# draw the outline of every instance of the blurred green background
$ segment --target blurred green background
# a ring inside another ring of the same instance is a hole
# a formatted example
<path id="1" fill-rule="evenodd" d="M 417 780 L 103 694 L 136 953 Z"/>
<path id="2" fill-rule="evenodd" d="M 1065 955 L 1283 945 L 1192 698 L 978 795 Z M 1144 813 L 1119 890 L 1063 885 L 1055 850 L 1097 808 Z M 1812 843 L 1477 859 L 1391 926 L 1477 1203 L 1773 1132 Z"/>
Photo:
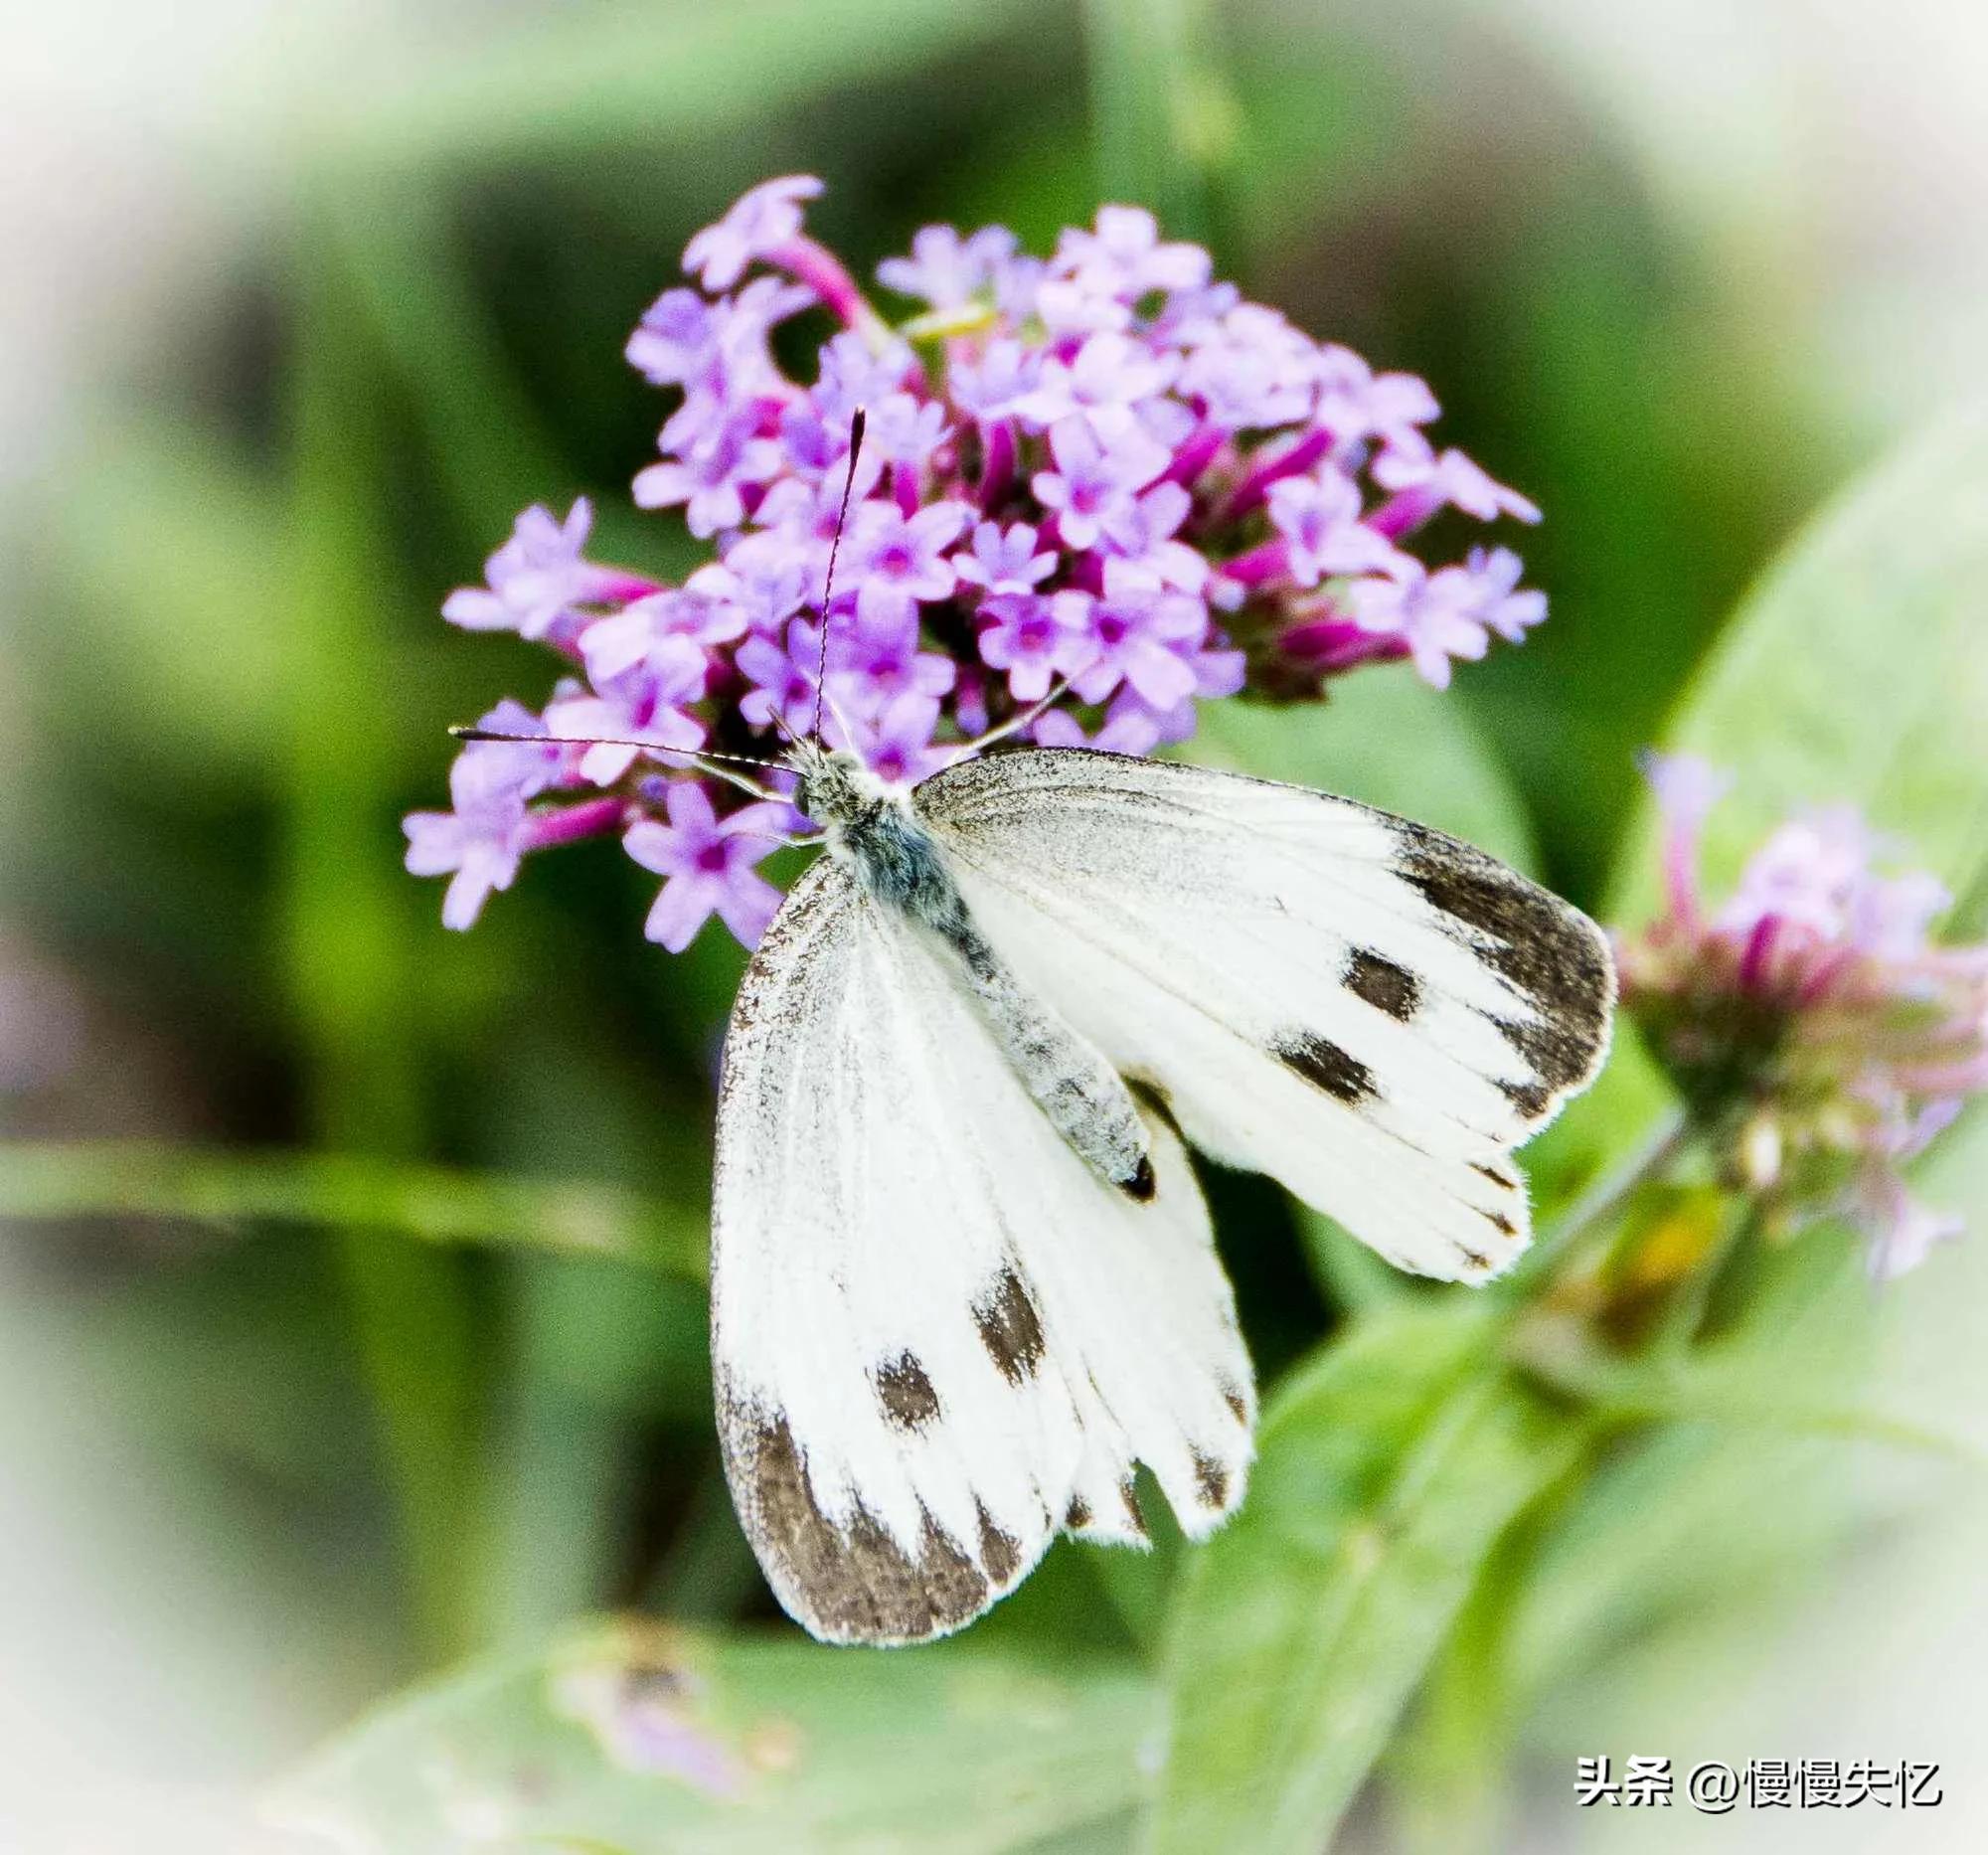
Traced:
<path id="1" fill-rule="evenodd" d="M 243 1171 L 112 1160 L 94 1181 L 17 1169 L 10 1202 L 203 1206 L 224 1216 L 70 1215 L 17 1225 L 0 1278 L 0 1381 L 32 1417 L 9 1446 L 84 1639 L 67 1644 L 120 1770 L 228 1783 L 270 1770 L 395 1686 L 472 1650 L 529 1643 L 569 1618 L 627 1604 L 694 1621 L 772 1617 L 721 1483 L 708 1404 L 702 1289 L 681 1265 L 703 1244 L 714 1059 L 741 956 L 713 932 L 675 961 L 640 939 L 647 881 L 608 845 L 540 860 L 466 937 L 440 929 L 437 890 L 400 872 L 400 814 L 440 798 L 451 723 L 545 685 L 539 652 L 449 630 L 434 613 L 530 501 L 595 497 L 604 555 L 676 574 L 696 558 L 678 526 L 627 507 L 659 411 L 618 350 L 694 230 L 766 175 L 808 170 L 830 184 L 810 223 L 862 274 L 928 221 L 1008 223 L 1039 251 L 1105 199 L 1143 199 L 1305 328 L 1431 381 L 1455 441 L 1547 510 L 1525 553 L 1554 616 L 1526 645 L 1464 672 L 1445 706 L 1384 672 L 1324 711 L 1214 736 L 1209 749 L 1461 827 L 1597 908 L 1635 801 L 1632 752 L 1657 736 L 1743 589 L 1822 496 L 1952 393 L 1984 261 L 1981 29 L 1967 7 L 1907 6 L 1879 57 L 1834 8 L 1670 6 L 1407 4 L 829 0 L 626 7 L 209 11 L 172 36 L 115 7 L 37 27 L 13 84 L 39 158 L 7 195 L 39 275 L 15 326 L 0 711 L 12 762 L 0 808 L 0 1111 L 10 1141 L 86 1136 L 343 1157 Z M 1339 1326 L 1359 1290 L 1266 1187 L 1219 1180 L 1222 1239 L 1265 1380 Z M 1107 1569 L 1068 1547 L 974 1637 L 1045 1659 L 1137 1656 L 1165 1565 Z M 1547 1166 L 1549 1196 L 1582 1184 L 1595 1160 L 1574 1140 Z M 173 1668 L 198 1669 L 199 1707 L 164 1706 Z M 46 130 L 117 120 L 105 144 Z M 123 48 L 92 66 L 89 22 Z"/>

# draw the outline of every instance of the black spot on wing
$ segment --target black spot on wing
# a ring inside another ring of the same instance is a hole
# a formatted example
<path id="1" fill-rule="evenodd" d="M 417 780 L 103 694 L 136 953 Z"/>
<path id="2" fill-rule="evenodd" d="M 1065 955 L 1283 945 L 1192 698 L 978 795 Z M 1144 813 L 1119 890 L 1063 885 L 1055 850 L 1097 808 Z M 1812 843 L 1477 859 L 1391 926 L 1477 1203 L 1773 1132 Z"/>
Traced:
<path id="1" fill-rule="evenodd" d="M 1238 1423 L 1247 1427 L 1249 1420 L 1247 1402 L 1242 1392 L 1233 1386 L 1225 1388 L 1222 1394 L 1224 1402 Z"/>
<path id="2" fill-rule="evenodd" d="M 843 1641 L 904 1641 L 944 1633 L 980 1612 L 994 1596 L 983 1570 L 925 1514 L 917 1555 L 907 1554 L 886 1528 L 858 1506 L 849 1525 L 840 1528 L 815 1506 L 800 1453 L 783 1413 L 762 1423 L 741 1418 L 727 1425 L 734 1483 L 747 1531 L 776 1585 L 790 1586 L 805 1620 L 822 1636 Z"/>
<path id="3" fill-rule="evenodd" d="M 1026 1288 L 1011 1267 L 1001 1269 L 985 1299 L 974 1304 L 973 1315 L 982 1341 L 1000 1373 L 1012 1384 L 1021 1384 L 1033 1376 L 1043 1355 L 1045 1344 L 1040 1318 Z"/>
<path id="4" fill-rule="evenodd" d="M 1420 1001 L 1421 987 L 1419 979 L 1405 967 L 1371 950 L 1355 949 L 1340 982 L 1366 1003 L 1405 1025 L 1412 1019 Z"/>
<path id="5" fill-rule="evenodd" d="M 1092 1516 L 1087 1503 L 1079 1496 L 1073 1496 L 1069 1503 L 1065 1518 L 1065 1527 L 1071 1530 L 1080 1530 L 1088 1526 Z"/>
<path id="6" fill-rule="evenodd" d="M 1457 924 L 1478 956 L 1511 983 L 1540 1014 L 1534 1022 L 1494 1021 L 1504 1038 L 1530 1064 L 1537 1080 L 1500 1086 L 1522 1114 L 1537 1119 L 1559 1095 L 1587 1081 L 1605 1048 L 1614 989 L 1612 969 L 1599 931 L 1577 910 L 1481 852 L 1418 826 L 1397 824 L 1401 846 L 1400 873 L 1430 905 Z"/>
<path id="7" fill-rule="evenodd" d="M 1137 1494 L 1134 1482 L 1129 1478 L 1121 1482 L 1119 1490 L 1121 1500 L 1132 1530 L 1142 1538 L 1150 1538 L 1149 1530 Z"/>
<path id="8" fill-rule="evenodd" d="M 1471 1169 L 1491 1183 L 1505 1190 L 1518 1190 L 1517 1181 L 1495 1167 L 1477 1162 L 1471 1162 Z"/>
<path id="9" fill-rule="evenodd" d="M 1517 1226 L 1510 1217 L 1501 1212 L 1486 1211 L 1479 1214 L 1505 1238 L 1516 1240 L 1519 1234 Z"/>
<path id="10" fill-rule="evenodd" d="M 1197 1449 L 1192 1458 L 1198 1499 L 1202 1505 L 1211 1511 L 1220 1512 L 1226 1506 L 1230 1484 L 1227 1470 L 1215 1459 Z"/>
<path id="11" fill-rule="evenodd" d="M 1135 1171 L 1130 1179 L 1120 1182 L 1119 1189 L 1137 1202 L 1151 1202 L 1156 1192 L 1156 1177 L 1149 1154 L 1140 1153 Z"/>
<path id="12" fill-rule="evenodd" d="M 1271 1052 L 1288 1068 L 1325 1093 L 1348 1105 L 1358 1105 L 1378 1095 L 1370 1068 L 1332 1041 L 1301 1030 L 1281 1032 L 1272 1041 Z"/>
<path id="13" fill-rule="evenodd" d="M 919 1361 L 908 1350 L 881 1367 L 874 1374 L 880 1400 L 890 1421 L 902 1430 L 917 1431 L 940 1415 L 940 1401 Z"/>

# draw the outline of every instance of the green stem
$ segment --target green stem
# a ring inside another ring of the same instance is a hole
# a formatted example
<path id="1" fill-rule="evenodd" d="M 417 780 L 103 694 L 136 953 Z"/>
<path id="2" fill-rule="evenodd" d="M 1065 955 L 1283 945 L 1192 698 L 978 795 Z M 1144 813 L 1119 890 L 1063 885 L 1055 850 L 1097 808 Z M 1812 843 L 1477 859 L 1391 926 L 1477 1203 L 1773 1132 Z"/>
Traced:
<path id="1" fill-rule="evenodd" d="M 702 1210 L 672 1206 L 605 1184 L 469 1171 L 358 1154 L 299 1151 L 201 1150 L 137 1141 L 16 1143 L 0 1145 L 0 1217 L 29 1220 L 102 1216 L 137 1216 L 208 1222 L 265 1221 L 377 1231 L 434 1246 L 507 1246 L 625 1262 L 698 1278 L 706 1268 L 706 1225 Z"/>
<path id="2" fill-rule="evenodd" d="M 1654 1128 L 1641 1147 L 1598 1180 L 1536 1243 L 1507 1279 L 1530 1293 L 1541 1279 L 1591 1237 L 1610 1228 L 1637 1192 L 1666 1173 L 1696 1139 L 1696 1127 L 1680 1109 L 1674 1109 Z"/>
<path id="3" fill-rule="evenodd" d="M 358 338 L 359 316 L 321 213 L 309 212 L 299 233 L 290 391 L 290 590 L 280 620 L 289 647 L 293 728 L 285 805 L 284 957 L 306 1080 L 306 1118 L 315 1138 L 333 1147 L 390 1156 L 419 1150 L 424 1106 L 409 1031 L 417 1017 L 417 982 L 405 954 L 414 937 L 392 851 L 393 759 L 386 719 L 389 654 L 378 616 L 395 595 L 380 574 L 389 553 L 383 499 L 392 444 L 384 425 L 377 374 Z M 471 1311 L 453 1258 L 397 1241 L 373 1227 L 340 1230 L 335 1247 L 358 1358 L 371 1395 L 422 1650 L 437 1660 L 468 1647 L 462 1554 L 472 1509 L 480 1395 Z"/>

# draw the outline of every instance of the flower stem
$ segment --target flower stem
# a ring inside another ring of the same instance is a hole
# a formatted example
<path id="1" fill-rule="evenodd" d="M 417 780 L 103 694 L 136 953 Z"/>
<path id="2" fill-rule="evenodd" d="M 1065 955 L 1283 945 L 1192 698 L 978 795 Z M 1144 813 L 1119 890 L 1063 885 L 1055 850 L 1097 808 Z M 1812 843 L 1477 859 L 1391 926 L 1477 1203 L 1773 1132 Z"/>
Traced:
<path id="1" fill-rule="evenodd" d="M 1010 493 L 1016 481 L 1017 452 L 1014 428 L 1011 422 L 1003 420 L 982 425 L 983 463 L 979 502 L 983 513 L 992 513 Z"/>
<path id="2" fill-rule="evenodd" d="M 620 828 L 629 808 L 621 798 L 611 796 L 563 807 L 545 809 L 535 814 L 531 821 L 529 849 L 536 850 L 557 847 L 607 834 Z"/>
<path id="3" fill-rule="evenodd" d="M 1212 521 L 1212 526 L 1225 526 L 1251 512 L 1264 500 L 1271 484 L 1308 469 L 1331 449 L 1335 438 L 1330 430 L 1317 428 L 1255 468 L 1237 488 Z"/>
<path id="4" fill-rule="evenodd" d="M 1441 506 L 1442 498 L 1424 486 L 1401 491 L 1365 519 L 1370 527 L 1390 541 L 1400 542 L 1430 519 Z"/>
<path id="5" fill-rule="evenodd" d="M 840 259 L 813 240 L 800 235 L 766 255 L 768 260 L 814 290 L 827 307 L 851 328 L 861 333 L 874 352 L 885 353 L 896 338 L 887 321 L 869 301 Z"/>

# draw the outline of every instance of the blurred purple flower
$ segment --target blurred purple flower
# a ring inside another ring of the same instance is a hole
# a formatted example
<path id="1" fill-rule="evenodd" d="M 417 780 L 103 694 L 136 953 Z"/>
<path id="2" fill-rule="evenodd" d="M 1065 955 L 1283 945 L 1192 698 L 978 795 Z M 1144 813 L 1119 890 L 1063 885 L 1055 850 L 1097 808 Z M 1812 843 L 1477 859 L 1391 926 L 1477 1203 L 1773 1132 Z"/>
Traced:
<path id="1" fill-rule="evenodd" d="M 1006 672 L 1011 695 L 1024 705 L 1042 700 L 1056 676 L 1068 673 L 1084 654 L 1081 647 L 1093 601 L 1089 594 L 1067 590 L 1049 596 L 1035 593 L 998 593 L 983 602 L 980 613 L 984 621 L 978 637 L 979 653 L 988 665 Z"/>
<path id="2" fill-rule="evenodd" d="M 688 781 L 671 783 L 664 800 L 667 824 L 650 819 L 631 826 L 622 841 L 631 859 L 667 879 L 645 922 L 645 935 L 673 952 L 683 951 L 714 913 L 748 947 L 756 944 L 779 903 L 780 895 L 754 868 L 793 827 L 793 812 L 786 804 L 767 801 L 749 803 L 720 820 L 703 786 Z"/>
<path id="3" fill-rule="evenodd" d="M 1103 206 L 1097 212 L 1092 230 L 1069 229 L 1061 237 L 1053 266 L 1066 274 L 1080 275 L 1099 289 L 1134 300 L 1151 292 L 1197 288 L 1208 280 L 1212 261 L 1204 249 L 1191 244 L 1163 242 L 1156 218 L 1145 209 L 1123 206 Z"/>
<path id="4" fill-rule="evenodd" d="M 633 493 L 637 505 L 646 509 L 684 505 L 691 533 L 702 538 L 743 523 L 746 513 L 744 493 L 748 486 L 763 484 L 777 472 L 781 461 L 778 443 L 756 435 L 749 418 L 734 418 L 679 457 L 647 466 L 634 479 Z"/>
<path id="5" fill-rule="evenodd" d="M 919 632 L 914 613 L 906 612 L 901 618 L 881 624 L 867 621 L 834 633 L 828 686 L 846 716 L 875 717 L 897 697 L 908 692 L 936 699 L 952 691 L 958 670 L 951 656 L 919 649 Z"/>
<path id="6" fill-rule="evenodd" d="M 525 744 L 479 742 L 466 745 L 450 769 L 450 812 L 415 812 L 405 819 L 407 870 L 418 876 L 452 875 L 441 912 L 444 926 L 460 931 L 472 926 L 490 892 L 510 888 L 525 852 L 532 846 L 533 822 L 526 803 L 557 779 L 566 750 Z M 508 700 L 480 719 L 479 727 L 509 733 L 548 736 L 547 723 Z"/>
<path id="7" fill-rule="evenodd" d="M 1200 247 L 1165 240 L 1149 212 L 1109 205 L 1043 258 L 1023 253 L 1007 229 L 928 227 L 877 275 L 920 308 L 894 330 L 802 221 L 820 183 L 793 175 L 754 189 L 685 251 L 693 286 L 662 290 L 626 343 L 629 362 L 674 398 L 633 497 L 642 509 L 679 509 L 710 554 L 676 587 L 585 559 L 590 509 L 528 510 L 489 564 L 488 586 L 451 594 L 445 614 L 470 629 L 515 629 L 554 648 L 568 673 L 545 712 L 555 732 L 595 741 L 497 759 L 472 745 L 451 775 L 454 809 L 409 820 L 411 865 L 452 877 L 448 918 L 462 926 L 529 850 L 625 827 L 631 846 L 657 845 L 641 826 L 690 831 L 668 808 L 693 791 L 712 833 L 737 815 L 753 776 L 683 756 L 776 757 L 782 737 L 845 736 L 886 778 L 915 779 L 1032 706 L 1031 736 L 1140 754 L 1193 734 L 1199 705 L 1245 689 L 1302 701 L 1361 666 L 1410 656 L 1432 682 L 1498 637 L 1517 643 L 1545 612 L 1512 553 L 1492 547 L 1450 566 L 1398 552 L 1440 507 L 1480 520 L 1536 510 L 1423 431 L 1438 410 L 1423 384 L 1314 339 L 1213 275 Z M 783 321 L 816 304 L 838 320 L 811 363 L 788 373 L 771 339 Z M 1903 943 L 1925 914 L 1924 895 L 1865 893 L 1862 933 Z M 822 609 L 858 409 L 867 416 L 826 621 Z M 728 893 L 752 930 L 766 897 L 743 877 Z M 675 887 L 660 919 L 674 936 L 698 891 Z"/>
<path id="8" fill-rule="evenodd" d="M 1407 373 L 1376 374 L 1363 358 L 1341 346 L 1329 344 L 1321 349 L 1316 366 L 1317 394 L 1314 417 L 1340 447 L 1379 438 L 1393 451 L 1410 451 L 1421 441 L 1418 428 L 1437 418 L 1440 408 L 1424 381 Z"/>
<path id="9" fill-rule="evenodd" d="M 858 726 L 852 744 L 873 772 L 888 782 L 900 785 L 913 785 L 949 762 L 957 750 L 932 744 L 941 706 L 935 697 L 909 690 L 890 699 L 875 716 Z"/>
<path id="10" fill-rule="evenodd" d="M 1361 521 L 1362 501 L 1357 485 L 1337 471 L 1329 470 L 1321 475 L 1287 478 L 1271 483 L 1266 492 L 1270 522 L 1285 539 L 1285 570 L 1296 586 L 1311 589 L 1328 577 L 1387 572 L 1399 558 L 1393 545 Z"/>
<path id="11" fill-rule="evenodd" d="M 1056 469 L 1037 473 L 1032 484 L 1040 502 L 1057 515 L 1060 540 L 1067 547 L 1082 550 L 1096 546 L 1106 521 L 1127 519 L 1134 496 L 1163 473 L 1169 459 L 1167 449 L 1129 421 L 1119 422 L 1102 433 L 1093 422 L 1072 417 L 1055 425 L 1048 434 Z"/>
<path id="12" fill-rule="evenodd" d="M 1374 577 L 1353 582 L 1346 593 L 1351 616 L 1362 629 L 1402 640 L 1423 681 L 1438 690 L 1449 687 L 1452 659 L 1472 661 L 1482 658 L 1488 647 L 1480 588 L 1465 569 L 1450 567 L 1430 576 L 1418 563 L 1405 558 L 1395 577 Z"/>
<path id="13" fill-rule="evenodd" d="M 1508 549 L 1473 548 L 1466 559 L 1465 570 L 1476 585 L 1481 623 L 1508 643 L 1521 643 L 1527 631 L 1545 620 L 1547 613 L 1547 595 L 1542 591 L 1517 588 L 1524 569 L 1520 558 Z"/>
<path id="14" fill-rule="evenodd" d="M 1037 530 L 1027 523 L 1016 523 L 1004 531 L 996 522 L 982 522 L 974 528 L 971 552 L 955 554 L 952 564 L 960 582 L 981 588 L 988 594 L 1029 593 L 1056 570 L 1059 558 L 1054 550 L 1038 550 Z"/>
<path id="15" fill-rule="evenodd" d="M 1211 571 L 1206 557 L 1191 545 L 1174 539 L 1192 512 L 1193 498 L 1181 484 L 1163 480 L 1115 510 L 1103 524 L 1105 545 L 1122 561 L 1125 574 L 1153 587 L 1199 593 L 1207 586 Z"/>
<path id="16" fill-rule="evenodd" d="M 1872 1274 L 1886 1279 L 1913 1266 L 1959 1224 L 1918 1204 L 1900 1171 L 1988 1085 L 1988 946 L 1941 946 L 1930 939 L 1931 924 L 1951 903 L 1943 886 L 1925 872 L 1880 873 L 1884 844 L 1849 806 L 1819 809 L 1783 822 L 1753 851 L 1725 903 L 1707 906 L 1696 867 L 1702 827 L 1725 787 L 1719 775 L 1697 759 L 1651 757 L 1646 766 L 1660 806 L 1666 899 L 1663 913 L 1646 930 L 1617 943 L 1623 1000 L 1702 1123 L 1735 1152 L 1733 1165 L 1784 1225 L 1835 1211 L 1851 1215 L 1867 1234 Z"/>
<path id="17" fill-rule="evenodd" d="M 1011 338 L 991 342 L 980 362 L 960 361 L 951 370 L 949 384 L 953 399 L 965 411 L 983 422 L 1016 418 L 1033 395 L 1042 365 L 1042 355 Z"/>
<path id="18" fill-rule="evenodd" d="M 807 601 L 807 574 L 795 550 L 777 538 L 763 534 L 746 536 L 731 549 L 724 560 L 695 570 L 686 583 L 686 591 L 704 595 L 735 620 L 738 628 L 720 636 L 708 629 L 697 634 L 701 642 L 720 643 L 748 631 L 771 635 Z"/>
<path id="19" fill-rule="evenodd" d="M 1285 425 L 1305 418 L 1313 406 L 1316 358 L 1307 339 L 1278 313 L 1258 305 L 1242 303 L 1229 310 L 1213 328 L 1195 342 L 1181 375 L 1181 390 L 1201 400 L 1208 418 L 1228 428 Z"/>
<path id="20" fill-rule="evenodd" d="M 1208 615 L 1204 602 L 1191 595 L 1160 590 L 1117 574 L 1108 566 L 1104 594 L 1092 601 L 1086 614 L 1080 665 L 1071 682 L 1084 702 L 1101 702 L 1125 683 L 1154 710 L 1170 710 L 1196 690 L 1196 675 L 1187 655 L 1207 635 Z"/>
<path id="21" fill-rule="evenodd" d="M 811 726 L 817 705 L 818 672 L 822 661 L 822 634 L 820 624 L 796 618 L 789 623 L 784 642 L 761 635 L 749 636 L 738 649 L 736 660 L 739 671 L 751 685 L 739 700 L 741 717 L 752 727 L 764 730 L 778 727 L 794 738 L 804 736 Z"/>
<path id="22" fill-rule="evenodd" d="M 563 523 L 542 505 L 534 505 L 518 516 L 513 535 L 486 562 L 487 588 L 463 588 L 447 595 L 441 614 L 451 622 L 471 630 L 510 629 L 529 639 L 544 639 L 562 617 L 578 615 L 578 606 L 635 596 L 654 588 L 651 582 L 588 562 L 582 554 L 592 523 L 591 504 L 583 497 L 575 501 Z"/>
<path id="23" fill-rule="evenodd" d="M 956 570 L 945 553 L 971 521 L 971 509 L 962 503 L 939 502 L 923 508 L 909 518 L 894 504 L 872 501 L 852 509 L 840 559 L 847 574 L 837 592 L 854 591 L 860 610 L 888 623 L 914 611 L 916 603 L 946 597 L 956 585 Z"/>
<path id="24" fill-rule="evenodd" d="M 989 226 L 964 239 L 952 226 L 935 225 L 923 228 L 913 236 L 911 256 L 886 258 L 877 267 L 878 280 L 902 294 L 923 299 L 931 310 L 951 309 L 961 305 L 991 284 L 996 265 L 1013 253 L 1018 243 L 1014 234 L 1005 227 Z"/>
<path id="25" fill-rule="evenodd" d="M 686 247 L 682 263 L 686 273 L 696 274 L 705 291 L 726 291 L 739 281 L 748 263 L 771 254 L 800 234 L 804 219 L 801 203 L 820 196 L 824 183 L 812 176 L 787 176 L 762 183 L 742 196 L 720 221 L 695 235 Z"/>
<path id="26" fill-rule="evenodd" d="M 1175 356 L 1156 357 L 1149 349 L 1114 331 L 1090 335 L 1068 364 L 1052 355 L 1043 364 L 1035 391 L 1022 400 L 1017 412 L 1035 430 L 1047 429 L 1061 421 L 1105 413 L 1109 429 L 1108 409 L 1128 409 L 1166 390 L 1179 369 Z"/>
<path id="27" fill-rule="evenodd" d="M 1452 448 L 1436 453 L 1417 432 L 1408 443 L 1399 441 L 1373 462 L 1372 473 L 1376 483 L 1396 493 L 1394 501 L 1375 520 L 1393 538 L 1410 531 L 1445 506 L 1452 506 L 1477 519 L 1488 521 L 1505 514 L 1530 523 L 1539 521 L 1541 511 L 1525 497 L 1499 483 L 1460 451 Z"/>

